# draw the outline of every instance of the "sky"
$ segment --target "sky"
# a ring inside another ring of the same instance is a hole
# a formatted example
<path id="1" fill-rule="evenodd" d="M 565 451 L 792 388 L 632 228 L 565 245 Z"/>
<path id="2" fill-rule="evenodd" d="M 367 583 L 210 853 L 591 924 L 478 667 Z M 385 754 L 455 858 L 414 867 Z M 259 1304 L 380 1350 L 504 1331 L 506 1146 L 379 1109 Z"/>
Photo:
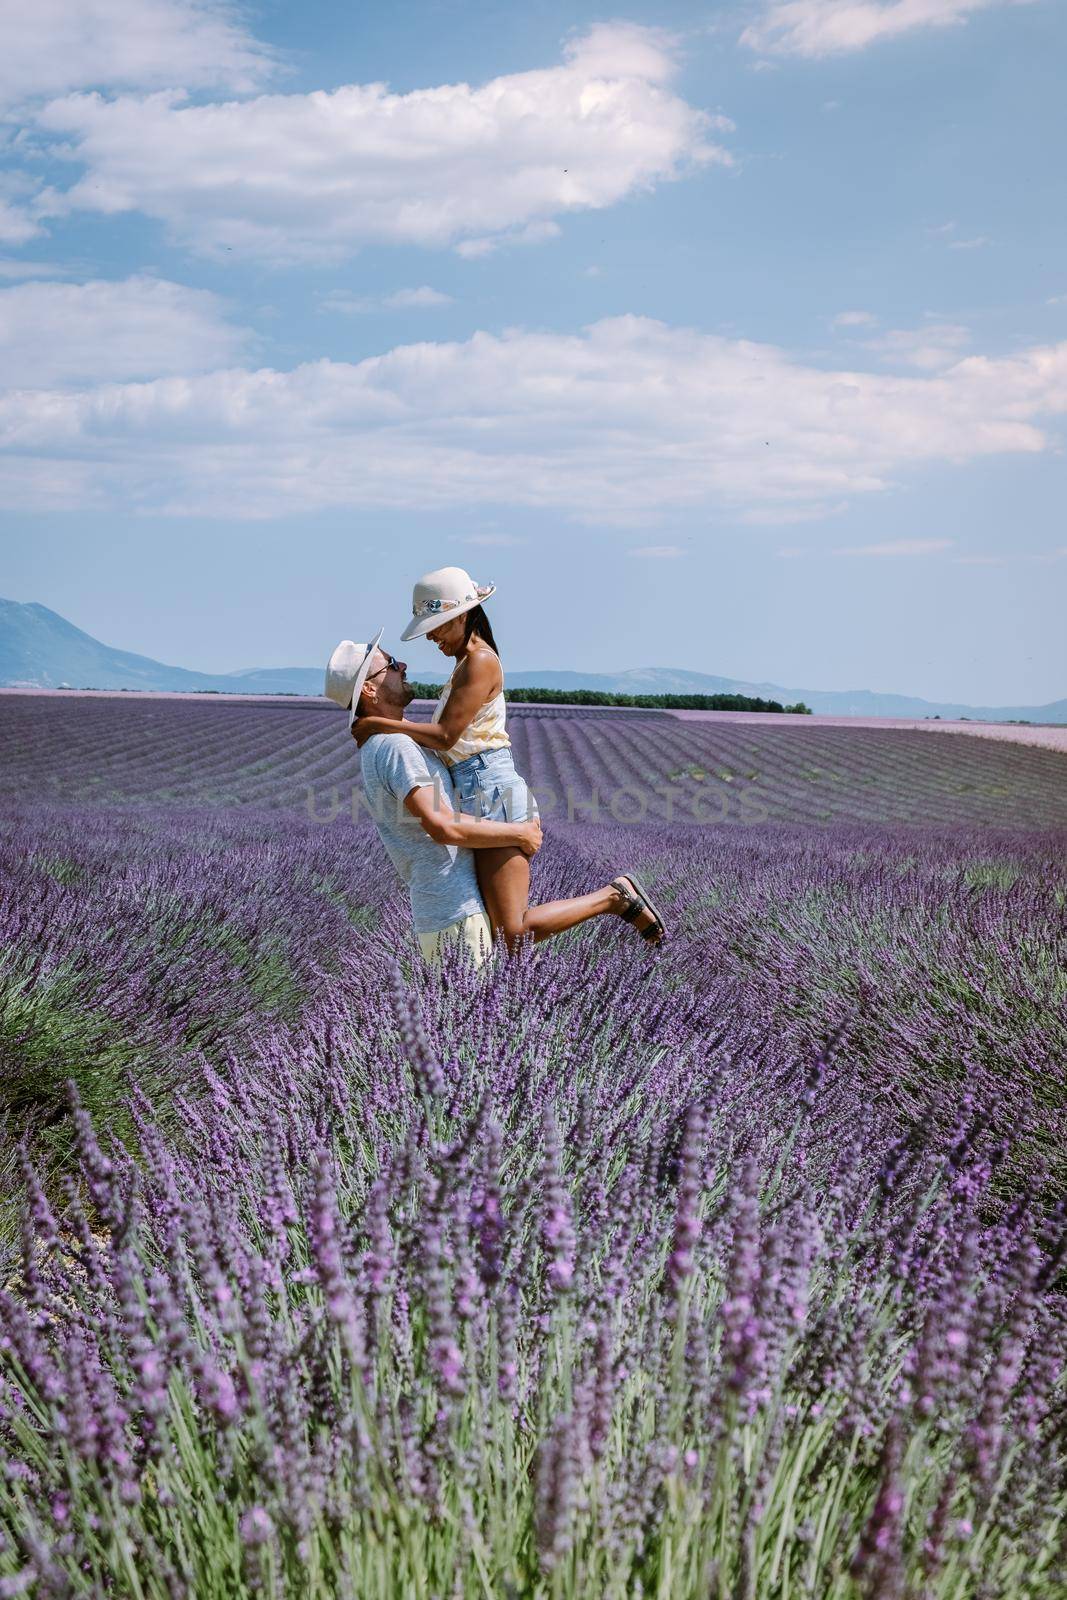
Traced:
<path id="1" fill-rule="evenodd" d="M 506 668 L 605 671 L 663 665 L 797 688 L 866 688 L 983 704 L 1039 704 L 1067 695 L 1067 464 L 1067 98 L 1061 93 L 1067 14 L 1062 0 L 762 0 L 745 5 L 496 3 L 269 0 L 233 8 L 213 0 L 41 0 L 5 14 L 0 89 L 0 596 L 45 604 L 109 644 L 202 671 L 324 663 L 338 638 L 398 640 L 418 575 L 451 564 L 499 587 L 490 605 Z M 414 676 L 440 663 L 431 645 L 406 651 Z"/>

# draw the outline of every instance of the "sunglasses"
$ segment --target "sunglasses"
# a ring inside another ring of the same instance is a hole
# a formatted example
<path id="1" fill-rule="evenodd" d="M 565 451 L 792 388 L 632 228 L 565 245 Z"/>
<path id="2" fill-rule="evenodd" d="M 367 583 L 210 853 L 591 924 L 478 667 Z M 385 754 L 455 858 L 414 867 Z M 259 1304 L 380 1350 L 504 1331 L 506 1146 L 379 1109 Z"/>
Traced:
<path id="1" fill-rule="evenodd" d="M 365 681 L 369 681 L 386 672 L 393 669 L 400 671 L 402 666 L 397 659 L 392 654 L 387 654 L 386 661 L 386 666 L 374 673 L 369 674 Z"/>

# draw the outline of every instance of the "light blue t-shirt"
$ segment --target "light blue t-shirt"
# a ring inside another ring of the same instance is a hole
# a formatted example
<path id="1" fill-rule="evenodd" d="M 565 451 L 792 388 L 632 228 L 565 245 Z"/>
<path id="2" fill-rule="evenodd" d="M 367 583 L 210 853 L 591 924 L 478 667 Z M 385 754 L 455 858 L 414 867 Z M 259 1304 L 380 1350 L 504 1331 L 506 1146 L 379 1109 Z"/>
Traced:
<path id="1" fill-rule="evenodd" d="M 471 850 L 437 843 L 425 832 L 419 820 L 404 808 L 404 800 L 415 787 L 436 784 L 455 808 L 452 780 L 444 762 L 432 751 L 425 750 L 404 734 L 375 734 L 360 749 L 364 792 L 384 845 L 410 895 L 414 927 L 417 933 L 436 932 L 483 909 Z"/>

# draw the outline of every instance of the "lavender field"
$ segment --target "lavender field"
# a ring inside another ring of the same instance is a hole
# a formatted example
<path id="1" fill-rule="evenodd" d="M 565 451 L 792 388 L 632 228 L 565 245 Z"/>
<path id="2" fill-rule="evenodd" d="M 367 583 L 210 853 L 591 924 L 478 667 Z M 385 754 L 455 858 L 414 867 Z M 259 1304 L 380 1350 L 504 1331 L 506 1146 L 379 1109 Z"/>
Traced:
<path id="1" fill-rule="evenodd" d="M 533 881 L 537 898 L 589 888 L 628 865 L 640 871 L 670 921 L 670 942 L 653 951 L 608 918 L 473 975 L 456 964 L 437 975 L 416 960 L 404 900 L 359 805 L 356 755 L 341 715 L 316 707 L 81 699 L 0 698 L 0 1061 L 5 1129 L 0 1164 L 0 1596 L 487 1596 L 958 1600 L 1067 1595 L 1067 1344 L 1064 1063 L 1067 1033 L 1067 757 L 1050 749 L 878 730 L 683 723 L 665 716 L 513 712 L 514 748 L 549 815 Z"/>
<path id="2" fill-rule="evenodd" d="M 517 706 L 508 709 L 517 765 L 535 784 L 543 813 L 552 818 L 586 819 L 595 790 L 605 820 L 823 823 L 833 821 L 1049 828 L 1067 826 L 1067 788 L 1063 755 L 1058 750 L 961 736 L 932 742 L 928 732 L 784 724 L 780 719 L 690 722 L 664 712 Z M 0 694 L 0 728 L 6 759 L 0 774 L 0 797 L 113 805 L 249 806 L 303 810 L 328 821 L 351 811 L 351 792 L 360 772 L 332 707 L 318 703 L 62 695 L 45 698 Z"/>

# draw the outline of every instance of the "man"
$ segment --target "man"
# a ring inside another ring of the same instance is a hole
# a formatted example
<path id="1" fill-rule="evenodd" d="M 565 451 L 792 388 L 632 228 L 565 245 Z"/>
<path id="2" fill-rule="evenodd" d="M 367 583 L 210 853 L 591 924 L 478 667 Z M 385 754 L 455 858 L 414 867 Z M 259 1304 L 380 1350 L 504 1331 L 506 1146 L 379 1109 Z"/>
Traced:
<path id="1" fill-rule="evenodd" d="M 365 741 L 360 752 L 364 791 L 385 847 L 409 893 L 415 930 L 425 959 L 439 964 L 442 950 L 449 942 L 461 942 L 479 967 L 490 955 L 493 935 L 479 889 L 472 850 L 516 846 L 531 858 L 542 844 L 539 819 L 515 823 L 470 816 L 460 812 L 448 768 L 436 753 L 422 748 L 405 734 L 376 734 Z M 415 695 L 406 681 L 406 664 L 380 650 L 381 629 L 369 646 L 342 640 L 331 657 L 326 670 L 325 694 L 348 710 L 352 734 L 360 715 L 374 714 L 398 721 Z M 539 940 L 601 914 L 618 914 L 651 943 L 663 937 L 663 923 L 635 874 L 627 873 L 601 889 L 574 898 L 542 904 L 529 915 L 532 936 Z"/>

